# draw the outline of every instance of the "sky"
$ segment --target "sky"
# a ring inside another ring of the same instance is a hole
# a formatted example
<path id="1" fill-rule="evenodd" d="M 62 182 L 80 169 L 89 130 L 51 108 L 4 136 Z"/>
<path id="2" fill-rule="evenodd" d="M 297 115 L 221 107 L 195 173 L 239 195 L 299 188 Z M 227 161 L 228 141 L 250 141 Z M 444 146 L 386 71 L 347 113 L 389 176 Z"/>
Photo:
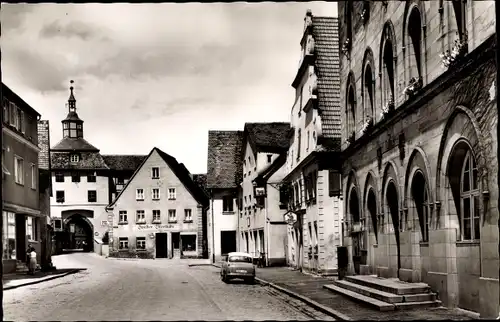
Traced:
<path id="1" fill-rule="evenodd" d="M 153 4 L 2 4 L 0 15 L 2 27 L 2 81 L 42 115 L 42 119 L 49 120 L 51 147 L 62 139 L 62 121 L 67 113 L 66 103 L 69 96 L 69 81 L 74 80 L 77 111 L 84 124 L 84 138 L 105 154 L 148 154 L 153 147 L 157 147 L 184 163 L 191 173 L 207 173 L 208 130 L 242 130 L 245 122 L 289 122 L 295 94 L 291 84 L 298 68 L 305 12 L 310 8 L 315 16 L 337 16 L 337 4 L 331 2 L 246 3 L 237 2 L 221 4 L 183 3 Z"/>

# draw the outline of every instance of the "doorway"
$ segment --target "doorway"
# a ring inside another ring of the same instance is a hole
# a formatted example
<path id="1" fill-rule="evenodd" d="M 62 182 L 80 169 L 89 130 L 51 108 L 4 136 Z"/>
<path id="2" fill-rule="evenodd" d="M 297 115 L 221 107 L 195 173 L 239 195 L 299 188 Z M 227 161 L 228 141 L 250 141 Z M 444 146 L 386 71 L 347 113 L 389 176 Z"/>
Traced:
<path id="1" fill-rule="evenodd" d="M 180 246 L 180 233 L 178 232 L 172 232 L 171 237 L 172 235 L 172 244 L 173 254 L 173 258 L 179 258 L 181 257 Z"/>
<path id="2" fill-rule="evenodd" d="M 168 239 L 168 234 L 166 233 L 156 233 L 155 243 L 156 249 L 156 258 L 168 258 L 168 243 L 167 245 Z"/>
<path id="3" fill-rule="evenodd" d="M 236 252 L 236 231 L 221 231 L 221 255 L 227 254 L 230 252 Z"/>

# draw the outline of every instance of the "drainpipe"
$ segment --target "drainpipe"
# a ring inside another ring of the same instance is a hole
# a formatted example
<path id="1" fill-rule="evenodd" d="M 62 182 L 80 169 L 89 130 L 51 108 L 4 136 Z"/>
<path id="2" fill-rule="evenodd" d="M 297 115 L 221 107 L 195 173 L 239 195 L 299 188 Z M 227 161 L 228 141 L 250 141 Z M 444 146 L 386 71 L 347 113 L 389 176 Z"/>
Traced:
<path id="1" fill-rule="evenodd" d="M 265 226 L 266 230 L 265 234 L 266 242 L 266 253 L 265 262 L 266 268 L 269 264 L 269 258 L 270 252 L 269 254 L 270 247 L 269 242 L 270 234 L 269 232 L 270 228 L 270 224 L 268 216 L 268 204 L 269 206 L 268 199 L 267 191 L 266 190 L 266 194 L 266 196 L 264 201 L 265 213 Z M 267 183 L 266 183 L 266 187 L 267 186 Z M 267 190 L 267 187 L 266 188 L 266 189 Z"/>
<path id="2" fill-rule="evenodd" d="M 211 189 L 211 213 L 212 231 L 212 261 L 215 265 L 215 240 L 214 233 L 215 235 L 214 224 L 214 217 L 213 198 L 213 189 Z"/>
<path id="3" fill-rule="evenodd" d="M 495 100 L 499 99 L 498 98 L 498 89 L 500 82 L 500 78 L 499 73 L 497 73 L 496 82 L 496 95 Z M 497 45 L 495 46 L 498 46 L 498 35 L 500 31 L 500 28 L 498 23 L 496 23 L 496 29 Z M 496 60 L 497 68 L 500 61 L 500 55 L 498 50 L 496 50 Z M 497 140 L 498 149 L 497 147 L 498 159 L 496 160 L 500 159 L 500 140 Z M 500 186 L 500 173 L 497 173 L 497 187 Z M 497 124 L 497 133 L 500 133 L 500 124 L 498 121 Z M 499 302 L 499 307 L 498 311 L 499 311 L 498 315 L 497 320 L 500 320 L 500 304 Z M 500 216 L 498 220 L 498 224 L 499 234 L 500 232 Z M 498 103 L 499 102 L 496 103 L 497 109 L 497 116 L 498 114 L 498 109 L 499 111 Z M 500 196 L 499 194 L 498 200 L 498 204 L 500 204 Z M 500 251 L 500 239 L 499 241 L 499 253 Z M 495 1 L 495 3 L 495 10 L 497 6 Z M 496 211 L 498 212 L 498 206 Z M 500 287 L 499 290 L 500 292 Z"/>

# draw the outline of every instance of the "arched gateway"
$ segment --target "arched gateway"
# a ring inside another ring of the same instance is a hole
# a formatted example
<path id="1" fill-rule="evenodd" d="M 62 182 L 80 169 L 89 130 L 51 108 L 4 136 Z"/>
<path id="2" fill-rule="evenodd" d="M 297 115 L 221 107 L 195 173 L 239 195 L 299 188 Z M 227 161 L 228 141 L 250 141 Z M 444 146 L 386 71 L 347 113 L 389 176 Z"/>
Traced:
<path id="1" fill-rule="evenodd" d="M 62 242 L 62 248 L 69 251 L 76 250 L 82 250 L 86 252 L 93 251 L 93 225 L 86 216 L 77 213 L 70 216 L 64 220 L 64 236 Z"/>

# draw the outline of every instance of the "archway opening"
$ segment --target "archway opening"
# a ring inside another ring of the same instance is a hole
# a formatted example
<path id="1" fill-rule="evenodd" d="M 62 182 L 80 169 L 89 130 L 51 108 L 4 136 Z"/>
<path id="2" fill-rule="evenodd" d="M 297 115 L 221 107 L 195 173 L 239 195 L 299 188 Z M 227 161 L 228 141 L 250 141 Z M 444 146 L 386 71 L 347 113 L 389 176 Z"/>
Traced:
<path id="1" fill-rule="evenodd" d="M 411 189 L 412 195 L 417 213 L 420 226 L 421 236 L 421 241 L 428 242 L 429 240 L 430 213 L 429 196 L 426 181 L 424 176 L 421 171 L 417 171 L 414 176 L 412 180 L 412 184 Z"/>
<path id="2" fill-rule="evenodd" d="M 391 180 L 388 184 L 386 192 L 386 200 L 392 220 L 395 235 L 397 252 L 397 275 L 399 279 L 399 270 L 401 267 L 400 244 L 400 231 L 401 223 L 400 223 L 398 195 L 397 189 L 395 183 Z"/>
<path id="3" fill-rule="evenodd" d="M 83 216 L 79 215 L 73 215 L 68 220 L 65 225 L 65 230 L 66 236 L 65 240 L 63 244 L 63 248 L 70 251 L 80 250 L 81 251 L 89 252 L 93 250 L 93 230 L 91 226 L 88 222 Z"/>
<path id="4" fill-rule="evenodd" d="M 374 193 L 372 189 L 370 189 L 368 193 L 367 202 L 367 208 L 369 212 L 373 227 L 376 239 L 378 242 L 378 230 L 377 213 L 376 198 Z"/>

